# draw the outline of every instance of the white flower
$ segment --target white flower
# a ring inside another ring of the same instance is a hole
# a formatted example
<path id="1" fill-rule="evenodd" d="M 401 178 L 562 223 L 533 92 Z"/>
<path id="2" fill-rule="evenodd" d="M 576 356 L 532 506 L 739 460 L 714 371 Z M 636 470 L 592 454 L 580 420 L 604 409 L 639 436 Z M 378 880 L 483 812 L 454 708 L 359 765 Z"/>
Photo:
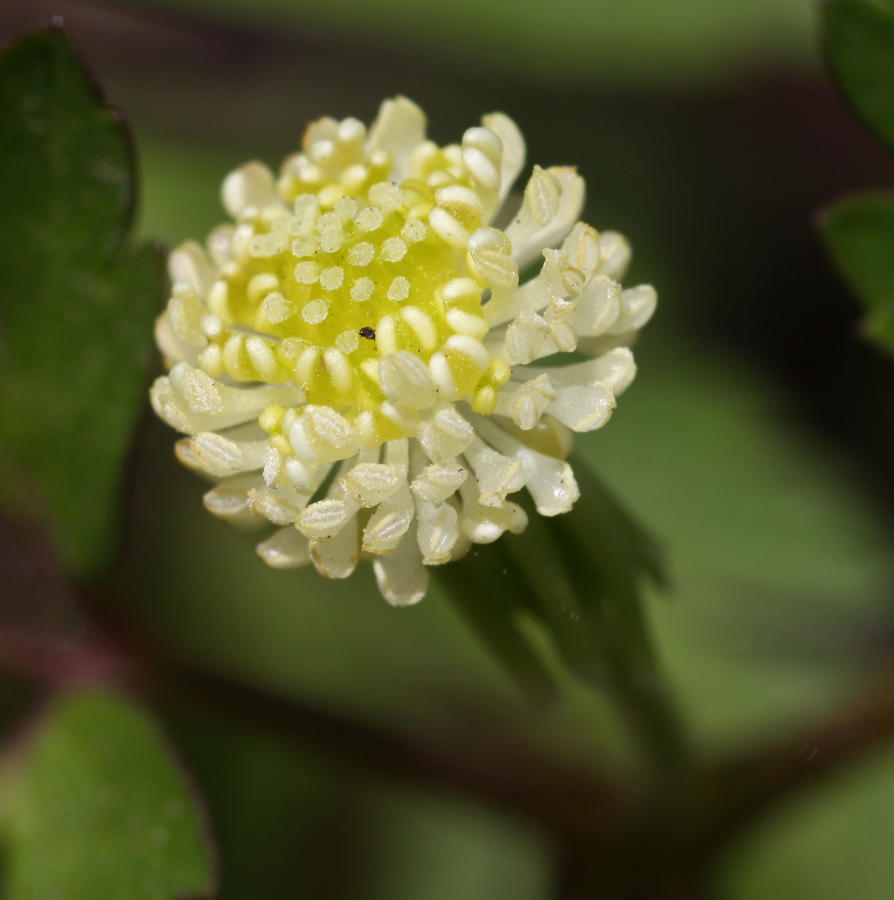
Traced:
<path id="1" fill-rule="evenodd" d="M 189 436 L 176 445 L 181 462 L 219 481 L 204 499 L 209 511 L 238 525 L 268 520 L 282 527 L 257 549 L 266 564 L 284 568 L 313 563 L 325 577 L 346 578 L 364 552 L 371 555 L 381 592 L 393 604 L 414 604 L 427 591 L 427 567 L 458 558 L 471 546 L 526 528 L 526 514 L 509 496 L 526 487 L 541 515 L 567 513 L 579 494 L 567 457 L 573 433 L 601 428 L 636 371 L 628 344 L 655 309 L 656 294 L 648 285 L 623 291 L 618 283 L 631 254 L 624 238 L 577 222 L 584 200 L 584 182 L 573 168 L 534 169 L 517 213 L 502 231 L 491 225 L 524 164 L 525 141 L 507 116 L 493 113 L 465 132 L 461 145 L 439 147 L 426 139 L 424 113 L 405 97 L 385 102 L 369 131 L 356 119 L 323 119 L 308 127 L 302 153 L 286 160 L 278 180 L 262 164 L 251 162 L 226 177 L 221 196 L 236 225 L 223 225 L 209 236 L 207 253 L 195 243 L 184 244 L 169 257 L 173 294 L 157 326 L 157 341 L 171 369 L 152 389 L 153 408 L 167 423 Z M 519 271 L 540 260 L 540 273 L 519 286 Z M 556 365 L 558 354 L 575 352 L 568 364 Z"/>

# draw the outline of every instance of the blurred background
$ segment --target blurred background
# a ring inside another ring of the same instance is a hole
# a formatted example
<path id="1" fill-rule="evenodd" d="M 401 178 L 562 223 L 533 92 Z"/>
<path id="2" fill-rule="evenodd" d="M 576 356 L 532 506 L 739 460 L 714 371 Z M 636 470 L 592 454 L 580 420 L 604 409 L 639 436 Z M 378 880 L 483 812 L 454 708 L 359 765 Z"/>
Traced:
<path id="1" fill-rule="evenodd" d="M 401 92 L 424 106 L 435 141 L 454 142 L 487 111 L 503 110 L 520 123 L 531 164 L 576 164 L 588 183 L 587 222 L 626 233 L 634 248 L 634 267 L 626 283 L 652 282 L 659 290 L 659 310 L 636 351 L 640 373 L 606 429 L 579 439 L 579 453 L 667 548 L 673 588 L 651 598 L 650 612 L 665 668 L 701 753 L 708 759 L 777 739 L 845 703 L 894 638 L 894 403 L 894 365 L 859 337 L 859 310 L 824 255 L 814 224 L 819 209 L 844 192 L 894 183 L 892 162 L 850 116 L 822 68 L 816 8 L 807 0 L 381 0 L 153 0 L 89 3 L 0 0 L 0 40 L 60 16 L 109 100 L 128 114 L 141 170 L 140 233 L 169 245 L 203 236 L 223 218 L 218 186 L 229 169 L 252 157 L 273 165 L 298 148 L 306 123 L 324 114 L 372 121 L 381 99 Z M 359 721 L 456 750 L 498 770 L 504 755 L 629 776 L 629 746 L 609 706 L 562 675 L 545 639 L 539 645 L 564 685 L 561 703 L 532 710 L 436 587 L 418 608 L 394 611 L 381 600 L 366 568 L 346 582 L 326 582 L 311 571 L 275 572 L 254 556 L 255 536 L 234 532 L 201 509 L 202 482 L 174 463 L 172 432 L 148 417 L 139 448 L 125 571 L 132 614 L 141 625 L 208 666 Z M 377 778 L 325 758 L 171 708 L 167 724 L 207 803 L 220 849 L 223 900 L 278 900 L 297 896 L 330 900 L 534 900 L 551 896 L 556 859 L 550 840 L 535 824 L 468 796 Z M 894 753 L 894 747 L 775 812 L 726 855 L 716 874 L 718 895 L 732 900 L 890 898 L 894 881 Z"/>

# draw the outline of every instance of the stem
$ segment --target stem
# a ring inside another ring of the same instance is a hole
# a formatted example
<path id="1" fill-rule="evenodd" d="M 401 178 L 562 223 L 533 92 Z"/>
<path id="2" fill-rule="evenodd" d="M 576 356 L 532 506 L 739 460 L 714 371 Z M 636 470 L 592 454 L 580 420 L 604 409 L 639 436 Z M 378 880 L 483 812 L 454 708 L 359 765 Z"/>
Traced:
<path id="1" fill-rule="evenodd" d="M 208 714 L 230 720 L 242 728 L 262 732 L 287 743 L 317 750 L 326 759 L 358 766 L 377 776 L 462 792 L 541 822 L 557 834 L 573 834 L 592 821 L 607 832 L 629 806 L 621 791 L 594 772 L 550 759 L 536 748 L 479 727 L 462 738 L 437 734 L 418 740 L 397 735 L 368 723 L 358 722 L 181 659 L 108 613 L 109 604 L 90 598 L 90 607 L 103 618 L 91 632 L 78 637 L 42 634 L 0 626 L 0 670 L 55 689 L 78 687 L 111 687 L 128 690 L 163 708 L 188 707 L 193 715 Z"/>

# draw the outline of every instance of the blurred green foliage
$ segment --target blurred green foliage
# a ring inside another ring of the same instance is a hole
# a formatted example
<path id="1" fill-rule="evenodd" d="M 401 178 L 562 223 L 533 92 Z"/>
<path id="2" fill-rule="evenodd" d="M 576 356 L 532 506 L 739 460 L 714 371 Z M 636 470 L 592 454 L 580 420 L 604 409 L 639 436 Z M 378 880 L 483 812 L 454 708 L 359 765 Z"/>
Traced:
<path id="1" fill-rule="evenodd" d="M 876 633 L 889 614 L 886 592 L 892 576 L 887 523 L 863 494 L 849 465 L 793 423 L 794 407 L 755 368 L 725 353 L 699 345 L 676 331 L 684 288 L 695 277 L 665 251 L 637 270 L 659 286 L 663 304 L 636 354 L 641 373 L 605 431 L 580 439 L 577 453 L 659 538 L 671 563 L 671 592 L 653 595 L 649 611 L 665 667 L 702 754 L 743 751 L 818 717 L 848 696 L 880 653 Z M 348 583 L 324 582 L 310 572 L 275 573 L 259 569 L 251 549 L 257 535 L 243 536 L 208 518 L 198 503 L 203 488 L 169 459 L 170 438 L 155 427 L 147 451 L 135 538 L 127 572 L 142 620 L 190 653 L 277 690 L 412 735 L 442 735 L 455 742 L 527 742 L 558 760 L 612 766 L 621 777 L 631 777 L 631 747 L 616 715 L 602 699 L 564 677 L 549 635 L 529 616 L 517 621 L 563 689 L 559 705 L 534 711 L 521 704 L 500 669 L 467 632 L 437 585 L 419 607 L 396 613 L 377 600 L 369 572 L 357 572 Z M 143 145 L 147 189 L 143 228 L 176 240 L 204 235 L 222 218 L 217 189 L 226 170 L 260 151 L 215 144 L 182 143 L 147 135 Z M 385 862 L 397 885 L 419 851 L 413 815 L 437 815 L 435 800 L 417 794 L 394 839 L 371 864 L 367 841 L 380 813 L 361 804 L 348 817 L 357 846 L 346 846 L 339 865 L 380 872 Z M 270 847 L 264 862 L 240 853 L 235 822 L 222 839 L 225 861 L 250 885 L 253 872 L 288 869 L 287 857 Z M 785 847 L 773 875 L 780 884 L 810 862 L 798 840 L 805 823 L 797 817 L 777 825 Z M 474 848 L 457 846 L 446 833 L 424 836 L 433 872 L 472 857 Z M 623 214 L 650 228 L 649 173 Z M 282 815 L 297 829 L 316 805 L 289 813 L 271 797 L 268 815 Z M 838 810 L 819 800 L 812 822 L 833 822 Z M 885 873 L 883 834 L 869 850 Z M 446 883 L 431 877 L 423 896 L 437 897 Z M 320 773 L 316 787 L 336 799 L 339 791 Z M 480 889 L 483 897 L 518 896 L 512 890 Z M 748 859 L 755 872 L 766 864 L 760 848 Z M 213 795 L 224 811 L 231 806 L 222 788 Z M 307 771 L 308 762 L 291 759 L 289 772 Z M 824 860 L 834 866 L 835 847 L 825 845 Z M 603 209 L 590 219 L 610 227 Z M 627 165 L 647 165 L 646 151 Z M 312 878 L 312 865 L 304 861 L 301 876 Z M 502 858 L 495 844 L 492 865 Z"/>
<path id="2" fill-rule="evenodd" d="M 124 700 L 107 694 L 80 692 L 59 698 L 31 737 L 34 744 L 25 762 L 9 812 L 10 845 L 4 896 L 8 900 L 33 900 L 52 897 L 68 900 L 96 900 L 101 897 L 119 900 L 159 900 L 208 892 L 214 881 L 211 858 L 193 797 L 147 717 Z"/>
<path id="3" fill-rule="evenodd" d="M 240 0 L 137 0 L 140 6 L 208 16 L 235 26 L 274 26 L 302 36 L 310 28 L 356 42 L 358 54 L 370 51 L 386 52 L 397 58 L 426 58 L 462 70 L 468 67 L 524 82 L 583 83 L 590 82 L 667 85 L 722 80 L 760 64 L 799 67 L 814 61 L 813 12 L 807 0 L 678 0 L 674 3 L 651 0 L 557 0 L 546 6 L 538 0 L 439 0 L 423 3 L 412 0 L 332 0 L 324 5 L 306 0 L 258 0 L 250 5 Z"/>
<path id="4" fill-rule="evenodd" d="M 152 322 L 160 300 L 162 279 L 161 260 L 150 244 L 132 245 L 130 231 L 134 210 L 133 164 L 127 136 L 116 114 L 104 105 L 59 30 L 44 30 L 24 38 L 4 54 L 0 65 L 0 230 L 0 371 L 0 494 L 12 508 L 38 519 L 54 536 L 67 569 L 77 576 L 93 575 L 109 564 L 118 546 L 122 468 L 140 411 L 152 344 Z"/>
<path id="5" fill-rule="evenodd" d="M 752 365 L 679 331 L 687 286 L 706 292 L 701 272 L 682 271 L 649 204 L 656 181 L 682 171 L 683 161 L 665 153 L 673 142 L 623 155 L 624 137 L 584 114 L 579 139 L 625 157 L 638 192 L 622 198 L 606 173 L 596 170 L 616 209 L 657 249 L 638 270 L 659 286 L 663 306 L 637 354 L 641 374 L 606 430 L 579 440 L 578 457 L 659 538 L 671 563 L 671 592 L 650 591 L 648 611 L 663 666 L 702 756 L 749 750 L 822 716 L 849 695 L 882 652 L 890 614 L 891 530 L 850 464 L 796 424 L 798 410 Z M 636 778 L 634 747 L 615 709 L 566 674 L 554 639 L 539 617 L 515 613 L 512 620 L 540 670 L 562 687 L 558 703 L 532 709 L 436 585 L 420 607 L 397 611 L 382 603 L 367 569 L 345 582 L 326 582 L 311 571 L 277 572 L 264 568 L 251 549 L 259 536 L 235 533 L 201 509 L 202 484 L 173 461 L 173 434 L 154 423 L 142 448 L 133 529 L 123 577 L 140 623 L 190 657 L 280 693 L 405 736 L 493 757 L 531 752 L 553 762 L 615 772 L 621 782 Z M 329 900 L 534 899 L 548 895 L 553 863 L 550 836 L 466 797 L 405 788 L 216 721 L 171 708 L 165 719 L 208 801 L 221 853 L 223 900 L 292 898 L 297 888 Z M 222 23 L 336 35 L 363 51 L 430 59 L 516 84 L 609 82 L 666 86 L 729 80 L 749 64 L 803 66 L 813 58 L 811 5 L 801 0 L 611 4 L 608 0 L 504 3 L 335 2 L 320 4 L 191 0 L 175 9 Z M 887 897 L 892 881 L 889 805 L 894 760 L 886 758 L 782 809 L 732 851 L 720 869 L 721 895 L 736 900 L 851 900 L 857 883 L 861 898 Z M 246 158 L 268 152 L 269 146 L 245 149 L 220 140 L 187 143 L 147 131 L 141 144 L 145 183 L 142 232 L 172 242 L 201 237 L 222 218 L 217 191 L 224 173 Z M 841 206 L 832 211 L 828 233 L 841 258 L 853 281 L 882 295 L 888 276 L 885 243 L 888 213 Z M 672 222 L 696 241 L 730 223 L 697 222 L 683 181 Z M 62 758 L 46 763 L 44 754 L 31 767 L 77 783 Z M 726 163 L 702 147 L 689 164 L 703 174 Z M 516 588 L 508 570 L 494 569 L 489 590 L 507 595 Z M 506 536 L 506 567 L 531 549 L 525 540 Z M 112 848 L 120 861 L 137 850 L 129 843 Z M 131 323 L 148 336 L 149 311 Z M 174 9 L 169 0 L 143 0 L 146 7 Z M 830 12 L 856 5 L 848 0 L 830 0 Z M 592 221 L 607 227 L 604 207 Z M 116 726 L 93 721 L 96 732 Z M 681 137 L 676 153 L 692 149 Z"/>
<path id="6" fill-rule="evenodd" d="M 865 325 L 866 335 L 894 351 L 894 193 L 877 193 L 846 198 L 836 203 L 826 210 L 822 222 L 822 232 L 835 262 L 867 307 Z"/>
<path id="7" fill-rule="evenodd" d="M 824 11 L 825 40 L 832 71 L 843 93 L 854 110 L 890 151 L 894 151 L 894 3 L 889 0 L 830 0 Z M 822 232 L 835 262 L 867 308 L 866 333 L 890 350 L 894 349 L 894 194 L 878 192 L 844 198 L 827 209 L 822 220 Z"/>
<path id="8" fill-rule="evenodd" d="M 833 781 L 797 798 L 759 824 L 725 862 L 727 868 L 723 880 L 723 896 L 731 900 L 841 900 L 858 897 L 862 900 L 889 900 L 894 879 L 894 860 L 890 852 L 892 823 L 891 811 L 894 806 L 894 754 L 889 747 Z M 804 756 L 824 753 L 822 745 L 802 748 Z"/>
<path id="9" fill-rule="evenodd" d="M 863 120 L 890 148 L 894 149 L 894 96 L 890 87 L 894 84 L 894 2 L 890 0 L 828 0 L 823 9 L 824 35 L 828 58 L 833 74 L 852 108 Z"/>

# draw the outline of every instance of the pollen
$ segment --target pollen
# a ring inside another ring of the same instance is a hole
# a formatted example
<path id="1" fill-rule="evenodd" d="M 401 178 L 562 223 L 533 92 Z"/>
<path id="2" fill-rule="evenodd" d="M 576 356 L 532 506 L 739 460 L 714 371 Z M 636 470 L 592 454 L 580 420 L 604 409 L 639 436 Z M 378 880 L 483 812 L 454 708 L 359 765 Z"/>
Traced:
<path id="1" fill-rule="evenodd" d="M 254 202 L 240 218 L 227 247 L 229 256 L 220 267 L 214 323 L 203 332 L 213 348 L 202 352 L 200 362 L 209 377 L 219 377 L 221 366 L 236 381 L 273 384 L 296 382 L 309 405 L 332 408 L 372 446 L 414 433 L 416 418 L 394 413 L 405 397 L 393 394 L 399 377 L 382 382 L 379 363 L 393 354 L 410 353 L 429 372 L 422 381 L 433 386 L 430 394 L 416 392 L 434 404 L 439 394 L 451 401 L 459 388 L 472 398 L 493 383 L 488 352 L 475 336 L 479 336 L 485 285 L 469 279 L 467 262 L 427 219 L 435 206 L 435 190 L 414 176 L 400 181 L 376 180 L 372 157 L 363 176 L 348 165 L 339 177 L 326 178 L 324 164 L 302 163 L 302 182 L 280 195 L 283 206 L 265 207 Z M 394 165 L 386 153 L 372 154 L 385 170 Z M 441 170 L 433 180 L 442 193 L 448 173 Z M 468 216 L 454 202 L 449 215 Z"/>

